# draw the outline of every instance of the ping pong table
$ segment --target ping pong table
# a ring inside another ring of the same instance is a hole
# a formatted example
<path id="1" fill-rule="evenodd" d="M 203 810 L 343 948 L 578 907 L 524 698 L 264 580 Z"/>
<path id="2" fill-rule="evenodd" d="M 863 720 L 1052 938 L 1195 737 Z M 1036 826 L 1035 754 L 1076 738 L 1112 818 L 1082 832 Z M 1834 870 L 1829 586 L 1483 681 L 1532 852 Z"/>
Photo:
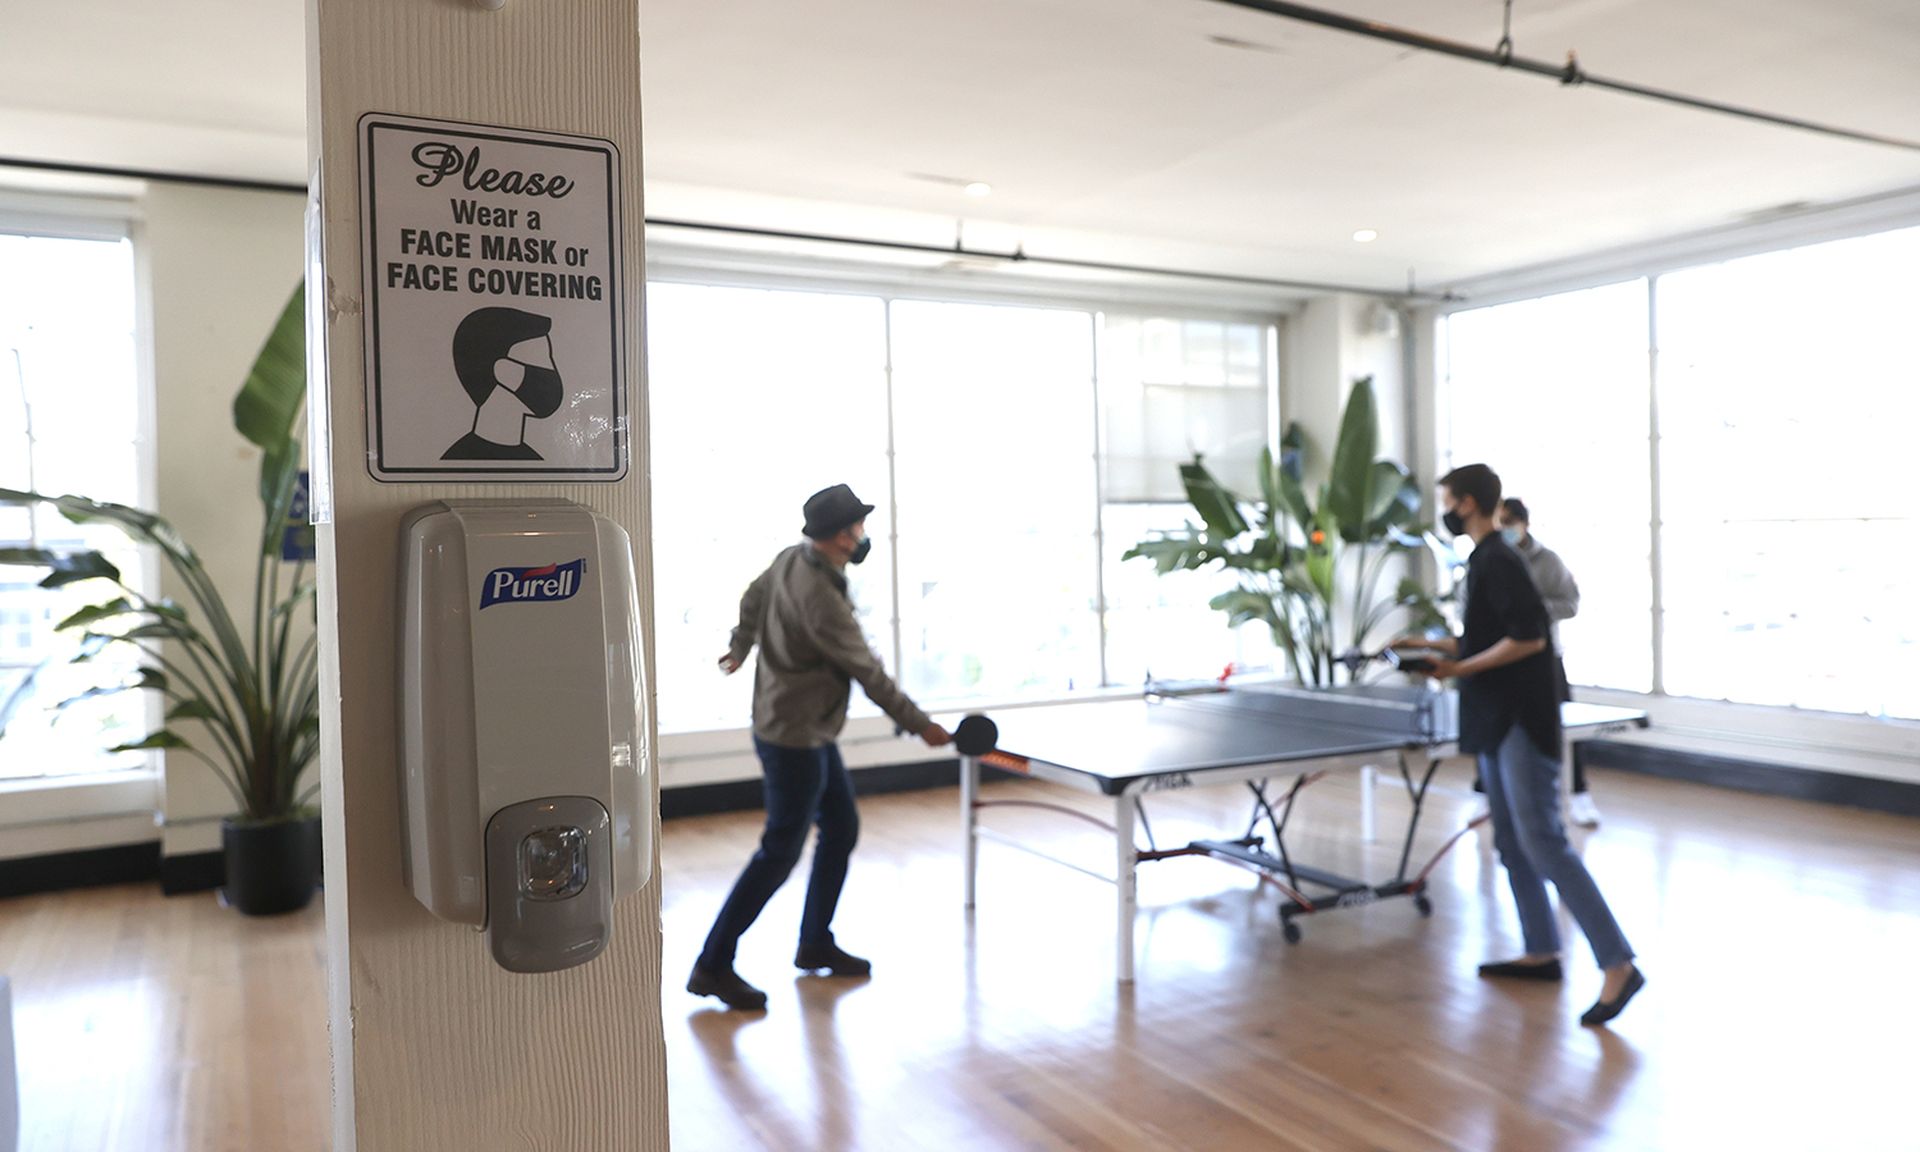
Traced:
<path id="1" fill-rule="evenodd" d="M 1282 896 L 1279 913 L 1288 943 L 1300 940 L 1299 917 L 1399 896 L 1411 897 L 1421 915 L 1431 914 L 1426 878 L 1472 824 L 1455 832 L 1418 871 L 1409 872 L 1422 810 L 1439 765 L 1457 752 L 1457 695 L 1428 684 L 1376 684 L 1312 690 L 1277 682 L 1152 686 L 1140 697 L 1008 709 L 995 716 L 1000 735 L 993 751 L 961 759 L 966 908 L 975 908 L 978 843 L 983 839 L 1004 843 L 1116 885 L 1116 973 L 1122 984 L 1133 980 L 1137 867 L 1142 863 L 1197 855 L 1251 868 Z M 1371 802 L 1373 775 L 1384 762 L 1396 770 L 1412 803 L 1395 872 L 1380 882 L 1345 876 L 1297 860 L 1285 844 L 1288 820 L 1300 791 L 1337 770 L 1363 771 L 1363 837 L 1372 839 Z M 1155 843 L 1144 800 L 1158 791 L 1242 784 L 1252 793 L 1252 814 L 1242 835 L 1164 848 Z M 1113 833 L 1115 873 L 1110 876 L 980 824 L 982 810 L 1005 806 L 1045 809 L 1107 828 Z M 1028 798 L 981 799 L 979 790 L 983 765 L 1107 797 L 1113 806 L 1111 823 L 1069 806 Z M 1572 742 L 1647 725 L 1644 711 L 1574 701 L 1562 706 L 1569 764 Z M 1147 847 L 1136 841 L 1144 827 Z M 1273 782 L 1291 776 L 1282 789 Z"/>

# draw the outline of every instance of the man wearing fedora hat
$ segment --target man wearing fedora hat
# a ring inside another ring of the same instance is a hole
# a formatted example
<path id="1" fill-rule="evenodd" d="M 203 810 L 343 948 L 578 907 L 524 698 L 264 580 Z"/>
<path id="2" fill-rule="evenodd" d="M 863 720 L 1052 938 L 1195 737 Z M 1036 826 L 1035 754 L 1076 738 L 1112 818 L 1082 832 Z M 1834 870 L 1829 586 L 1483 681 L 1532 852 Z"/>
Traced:
<path id="1" fill-rule="evenodd" d="M 686 986 L 691 993 L 715 996 L 732 1008 L 764 1009 L 767 996 L 733 971 L 737 943 L 802 856 L 809 824 L 819 828 L 795 960 L 796 967 L 840 976 L 869 974 L 871 963 L 838 947 L 830 926 L 858 834 L 858 814 L 851 782 L 836 743 L 846 719 L 853 681 L 899 726 L 937 748 L 952 739 L 900 690 L 871 649 L 854 615 L 843 567 L 863 562 L 871 548 L 863 525 L 872 509 L 842 483 L 813 494 L 804 505 L 803 541 L 782 551 L 745 592 L 729 648 L 718 664 L 726 674 L 737 672 L 756 643 L 760 650 L 753 691 L 753 740 L 763 768 L 766 824 L 759 848 L 735 883 L 713 926 Z"/>

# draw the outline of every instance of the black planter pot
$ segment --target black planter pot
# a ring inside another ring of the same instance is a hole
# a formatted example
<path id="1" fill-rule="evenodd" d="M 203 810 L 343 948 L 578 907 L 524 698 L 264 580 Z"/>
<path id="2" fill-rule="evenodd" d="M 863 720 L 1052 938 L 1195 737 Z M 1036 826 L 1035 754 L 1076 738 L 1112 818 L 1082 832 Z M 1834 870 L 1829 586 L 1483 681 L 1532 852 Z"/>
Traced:
<path id="1" fill-rule="evenodd" d="M 320 820 L 316 817 L 258 822 L 223 821 L 222 834 L 226 874 L 224 893 L 226 903 L 246 915 L 272 915 L 300 910 L 310 902 L 319 878 L 316 862 L 320 856 Z"/>

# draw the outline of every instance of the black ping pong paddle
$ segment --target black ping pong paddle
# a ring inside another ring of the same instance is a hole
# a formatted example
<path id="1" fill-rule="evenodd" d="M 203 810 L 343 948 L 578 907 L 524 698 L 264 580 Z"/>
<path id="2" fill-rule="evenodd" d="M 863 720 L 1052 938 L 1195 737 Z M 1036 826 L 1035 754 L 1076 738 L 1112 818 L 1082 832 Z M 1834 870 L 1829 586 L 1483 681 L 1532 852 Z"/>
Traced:
<path id="1" fill-rule="evenodd" d="M 953 743 L 961 754 L 970 757 L 978 757 L 993 751 L 997 743 L 998 732 L 996 724 L 984 714 L 975 713 L 968 715 L 961 720 L 953 732 Z"/>

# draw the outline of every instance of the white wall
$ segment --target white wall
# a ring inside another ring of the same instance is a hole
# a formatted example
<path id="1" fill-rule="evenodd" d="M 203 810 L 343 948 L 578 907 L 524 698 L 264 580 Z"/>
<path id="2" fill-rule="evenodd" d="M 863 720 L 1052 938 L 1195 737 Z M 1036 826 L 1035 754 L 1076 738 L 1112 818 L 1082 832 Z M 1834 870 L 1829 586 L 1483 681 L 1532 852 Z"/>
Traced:
<path id="1" fill-rule="evenodd" d="M 239 621 L 250 617 L 260 506 L 256 495 L 259 453 L 232 428 L 231 402 L 267 334 L 302 275 L 304 254 L 304 197 L 294 194 L 157 183 L 146 190 L 135 240 L 150 297 L 153 376 L 156 392 L 157 510 L 173 522 L 196 549 Z M 204 766 L 178 755 L 165 765 L 163 853 L 211 851 L 220 847 L 218 819 L 232 810 L 232 799 Z M 185 591 L 169 578 L 162 583 L 165 594 L 185 600 Z"/>
<path id="2" fill-rule="evenodd" d="M 1308 451 L 1304 464 L 1309 492 L 1327 478 L 1347 398 L 1357 378 L 1372 376 L 1380 434 L 1378 454 L 1412 468 L 1415 464 L 1409 416 L 1412 401 L 1407 388 L 1402 319 L 1376 298 L 1349 293 L 1313 297 L 1301 312 L 1290 319 L 1286 332 L 1286 366 L 1281 385 L 1282 422 L 1299 422 L 1307 437 Z M 1383 573 L 1377 588 L 1389 592 L 1401 577 L 1397 562 Z M 1353 585 L 1348 553 L 1337 585 L 1344 591 Z M 1352 643 L 1342 624 L 1348 613 L 1337 613 L 1338 646 Z"/>

